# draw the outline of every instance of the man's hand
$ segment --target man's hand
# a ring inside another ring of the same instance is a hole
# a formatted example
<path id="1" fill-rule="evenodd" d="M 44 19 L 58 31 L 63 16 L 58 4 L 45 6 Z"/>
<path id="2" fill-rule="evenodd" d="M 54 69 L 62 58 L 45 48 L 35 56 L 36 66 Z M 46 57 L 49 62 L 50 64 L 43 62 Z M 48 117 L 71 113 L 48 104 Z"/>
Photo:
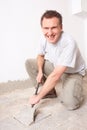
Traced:
<path id="1" fill-rule="evenodd" d="M 36 104 L 40 101 L 40 99 L 38 95 L 36 95 L 32 96 L 29 100 L 29 102 L 31 105 Z"/>

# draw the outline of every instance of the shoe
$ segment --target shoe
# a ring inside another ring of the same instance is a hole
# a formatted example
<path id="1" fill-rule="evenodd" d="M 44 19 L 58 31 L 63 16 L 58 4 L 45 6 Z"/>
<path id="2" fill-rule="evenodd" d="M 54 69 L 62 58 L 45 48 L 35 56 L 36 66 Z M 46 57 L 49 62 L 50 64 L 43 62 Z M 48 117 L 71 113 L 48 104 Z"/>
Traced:
<path id="1" fill-rule="evenodd" d="M 57 97 L 56 90 L 54 89 L 52 89 L 48 94 L 43 97 L 43 99 L 48 98 L 56 98 Z"/>

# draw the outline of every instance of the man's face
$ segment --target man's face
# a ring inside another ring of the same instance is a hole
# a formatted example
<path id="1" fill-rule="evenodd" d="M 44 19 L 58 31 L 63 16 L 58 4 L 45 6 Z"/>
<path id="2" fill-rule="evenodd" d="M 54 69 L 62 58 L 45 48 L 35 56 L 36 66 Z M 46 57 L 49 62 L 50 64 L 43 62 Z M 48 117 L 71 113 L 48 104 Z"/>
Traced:
<path id="1" fill-rule="evenodd" d="M 42 27 L 41 25 L 43 33 L 48 42 L 55 44 L 59 39 L 62 31 L 62 25 L 60 25 L 59 20 L 58 18 L 55 17 L 51 18 L 44 18 L 42 22 Z"/>

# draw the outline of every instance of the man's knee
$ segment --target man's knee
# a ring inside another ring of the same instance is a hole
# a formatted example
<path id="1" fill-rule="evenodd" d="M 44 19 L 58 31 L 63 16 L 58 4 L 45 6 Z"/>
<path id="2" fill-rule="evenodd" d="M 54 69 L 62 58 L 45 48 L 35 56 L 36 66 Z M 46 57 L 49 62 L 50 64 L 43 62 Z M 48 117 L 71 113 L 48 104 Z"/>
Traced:
<path id="1" fill-rule="evenodd" d="M 25 62 L 25 67 L 27 68 L 31 62 L 31 59 L 27 59 Z"/>
<path id="2" fill-rule="evenodd" d="M 67 87 L 62 91 L 60 95 L 60 99 L 61 103 L 62 103 L 66 106 L 68 110 L 74 110 L 80 107 L 84 99 L 83 91 L 81 86 L 71 86 L 73 87 L 69 86 Z"/>
<path id="3" fill-rule="evenodd" d="M 37 69 L 36 59 L 27 59 L 25 62 L 25 66 L 27 71 L 33 69 L 31 70 L 36 69 Z"/>
<path id="4" fill-rule="evenodd" d="M 69 110 L 75 110 L 79 108 L 82 104 L 84 100 L 83 101 L 84 98 L 82 96 L 81 100 L 79 100 L 76 98 L 72 99 L 74 100 L 66 101 L 61 101 L 62 104 Z"/>

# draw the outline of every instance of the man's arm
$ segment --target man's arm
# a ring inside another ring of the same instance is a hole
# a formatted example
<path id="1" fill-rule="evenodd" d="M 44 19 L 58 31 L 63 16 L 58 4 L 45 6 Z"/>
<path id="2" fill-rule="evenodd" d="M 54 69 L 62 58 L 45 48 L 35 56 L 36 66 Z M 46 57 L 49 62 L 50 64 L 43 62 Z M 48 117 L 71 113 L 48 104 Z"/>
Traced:
<path id="1" fill-rule="evenodd" d="M 40 99 L 42 98 L 50 91 L 55 87 L 61 76 L 63 74 L 67 67 L 61 66 L 57 66 L 59 67 L 56 67 L 53 71 L 48 77 L 40 92 L 38 95 Z"/>
<path id="2" fill-rule="evenodd" d="M 67 68 L 68 67 L 62 66 L 57 66 L 53 71 L 48 77 L 46 81 L 43 86 L 38 95 L 31 98 L 30 101 L 31 104 L 35 104 L 39 102 L 41 98 L 42 99 L 48 92 L 49 94 L 49 90 L 50 91 L 55 87 L 59 80 L 61 76 L 65 71 Z"/>
<path id="3" fill-rule="evenodd" d="M 43 71 L 44 59 L 44 55 L 38 55 L 37 58 L 37 62 L 38 70 L 38 74 L 36 79 L 38 83 L 40 83 L 42 79 L 43 75 Z"/>

